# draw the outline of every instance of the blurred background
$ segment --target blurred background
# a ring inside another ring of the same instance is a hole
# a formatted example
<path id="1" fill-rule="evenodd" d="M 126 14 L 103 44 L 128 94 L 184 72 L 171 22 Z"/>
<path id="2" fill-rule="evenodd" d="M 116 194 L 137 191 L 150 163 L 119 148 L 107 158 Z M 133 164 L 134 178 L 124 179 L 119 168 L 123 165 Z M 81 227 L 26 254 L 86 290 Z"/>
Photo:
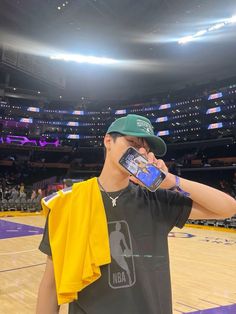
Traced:
<path id="1" fill-rule="evenodd" d="M 236 41 L 236 4 L 234 0 L 196 0 L 192 1 L 158 0 L 137 1 L 131 0 L 116 1 L 90 0 L 47 1 L 31 0 L 1 0 L 0 5 L 0 211 L 5 212 L 15 211 L 32 212 L 41 210 L 40 202 L 41 198 L 75 182 L 99 175 L 104 160 L 103 139 L 110 122 L 129 113 L 140 114 L 149 118 L 153 124 L 155 133 L 167 142 L 168 151 L 164 159 L 171 172 L 192 180 L 208 184 L 236 197 L 236 65 L 235 61 Z M 222 221 L 191 221 L 195 223 L 224 226 L 228 228 L 236 228 L 236 217 Z"/>

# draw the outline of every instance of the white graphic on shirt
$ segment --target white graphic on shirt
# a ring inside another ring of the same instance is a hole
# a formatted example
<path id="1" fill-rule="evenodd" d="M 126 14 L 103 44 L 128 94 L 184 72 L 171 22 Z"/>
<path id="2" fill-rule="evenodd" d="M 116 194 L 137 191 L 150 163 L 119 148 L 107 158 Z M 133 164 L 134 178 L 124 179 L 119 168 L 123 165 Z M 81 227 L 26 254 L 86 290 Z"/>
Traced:
<path id="1" fill-rule="evenodd" d="M 114 222 L 109 223 L 110 236 L 109 234 L 110 245 L 110 249 L 112 260 L 111 265 L 110 263 L 108 267 L 109 277 L 109 284 L 112 289 L 130 287 L 136 282 L 134 264 L 132 248 L 131 239 L 129 229 L 127 222 L 123 221 L 116 221 Z"/>

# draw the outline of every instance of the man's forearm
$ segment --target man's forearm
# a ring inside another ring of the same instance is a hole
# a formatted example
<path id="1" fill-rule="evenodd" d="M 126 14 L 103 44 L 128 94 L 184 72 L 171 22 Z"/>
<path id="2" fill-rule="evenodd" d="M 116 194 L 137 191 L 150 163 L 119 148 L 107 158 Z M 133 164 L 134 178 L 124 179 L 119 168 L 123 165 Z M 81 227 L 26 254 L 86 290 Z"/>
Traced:
<path id="1" fill-rule="evenodd" d="M 191 199 L 202 207 L 220 217 L 231 217 L 236 214 L 236 202 L 234 198 L 225 193 L 221 191 L 206 185 L 197 182 L 191 181 L 180 177 L 180 188 L 185 191 L 189 193 Z M 169 178 L 175 183 L 175 176 L 171 174 L 167 174 L 173 177 Z"/>
<path id="2" fill-rule="evenodd" d="M 36 312 L 36 314 L 58 314 L 60 308 L 57 303 L 56 291 L 42 281 L 40 285 L 38 296 Z"/>

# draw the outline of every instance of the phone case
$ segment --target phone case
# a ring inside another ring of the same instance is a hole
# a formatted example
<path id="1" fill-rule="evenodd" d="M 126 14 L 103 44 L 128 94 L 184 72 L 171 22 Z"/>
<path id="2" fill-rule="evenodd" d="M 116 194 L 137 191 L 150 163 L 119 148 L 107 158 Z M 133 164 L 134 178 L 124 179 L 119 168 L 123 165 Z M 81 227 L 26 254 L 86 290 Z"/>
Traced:
<path id="1" fill-rule="evenodd" d="M 157 190 L 161 183 L 165 178 L 165 173 L 154 165 L 150 163 L 148 163 L 147 159 L 142 156 L 135 148 L 131 147 L 129 147 L 125 153 L 123 155 L 119 161 L 120 164 L 132 175 L 140 181 L 141 181 L 146 188 L 153 192 Z"/>

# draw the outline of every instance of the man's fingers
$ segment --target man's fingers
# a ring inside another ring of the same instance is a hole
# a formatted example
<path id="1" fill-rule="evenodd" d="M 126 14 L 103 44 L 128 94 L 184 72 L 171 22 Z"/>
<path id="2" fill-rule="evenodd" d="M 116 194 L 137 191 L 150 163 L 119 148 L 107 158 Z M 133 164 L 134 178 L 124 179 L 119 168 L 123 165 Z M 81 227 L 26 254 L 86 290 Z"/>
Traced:
<path id="1" fill-rule="evenodd" d="M 155 155 L 152 152 L 148 153 L 147 153 L 146 149 L 142 147 L 142 148 L 139 149 L 139 153 L 143 155 L 148 161 L 148 163 L 154 164 L 155 165 L 160 169 L 161 169 L 166 172 L 168 172 L 168 169 L 165 164 L 163 160 L 159 159 L 156 159 Z"/>
<path id="2" fill-rule="evenodd" d="M 148 154 L 148 162 L 152 164 L 154 164 L 156 161 L 155 155 L 151 152 L 149 153 Z"/>
<path id="3" fill-rule="evenodd" d="M 146 149 L 142 147 L 142 148 L 139 149 L 139 153 L 142 155 L 143 155 L 147 160 L 148 156 Z"/>
<path id="4" fill-rule="evenodd" d="M 159 159 L 157 160 L 156 160 L 154 164 L 160 169 L 167 173 L 168 173 L 168 169 L 164 161 L 160 159 Z"/>
<path id="5" fill-rule="evenodd" d="M 164 164 L 165 163 L 161 160 L 159 159 L 154 162 L 154 163 L 158 168 L 162 168 Z"/>
<path id="6" fill-rule="evenodd" d="M 156 159 L 154 154 L 153 153 L 149 153 L 148 155 L 148 159 L 149 163 L 152 163 L 153 164 L 158 168 L 164 171 L 164 172 L 168 172 L 168 169 L 165 163 L 162 159 Z"/>

